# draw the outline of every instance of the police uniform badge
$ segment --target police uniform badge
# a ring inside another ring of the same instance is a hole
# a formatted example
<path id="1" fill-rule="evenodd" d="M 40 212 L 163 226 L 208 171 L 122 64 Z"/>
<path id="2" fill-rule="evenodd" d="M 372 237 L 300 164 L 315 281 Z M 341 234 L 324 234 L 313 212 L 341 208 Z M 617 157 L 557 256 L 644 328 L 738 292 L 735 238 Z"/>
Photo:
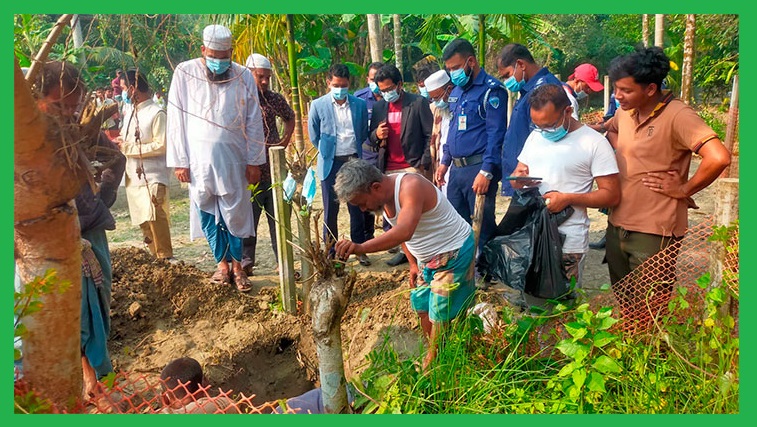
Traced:
<path id="1" fill-rule="evenodd" d="M 498 108 L 500 104 L 500 100 L 499 97 L 493 96 L 491 97 L 490 97 L 488 103 L 495 109 L 497 109 Z"/>

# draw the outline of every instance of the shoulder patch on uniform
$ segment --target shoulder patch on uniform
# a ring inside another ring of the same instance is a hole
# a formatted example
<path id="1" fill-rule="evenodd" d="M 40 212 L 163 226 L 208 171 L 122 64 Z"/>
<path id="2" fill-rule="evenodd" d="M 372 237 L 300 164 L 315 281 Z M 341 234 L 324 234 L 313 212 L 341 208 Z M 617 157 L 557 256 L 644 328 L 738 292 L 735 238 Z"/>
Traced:
<path id="1" fill-rule="evenodd" d="M 488 103 L 495 109 L 497 109 L 498 108 L 500 104 L 500 100 L 499 97 L 493 96 L 491 97 L 490 97 Z"/>

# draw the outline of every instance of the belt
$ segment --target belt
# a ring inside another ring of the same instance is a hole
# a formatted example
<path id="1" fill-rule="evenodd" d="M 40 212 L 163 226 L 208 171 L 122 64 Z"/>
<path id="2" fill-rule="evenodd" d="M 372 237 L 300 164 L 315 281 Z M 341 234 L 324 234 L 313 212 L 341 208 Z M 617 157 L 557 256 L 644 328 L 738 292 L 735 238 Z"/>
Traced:
<path id="1" fill-rule="evenodd" d="M 452 163 L 457 167 L 461 167 L 478 164 L 483 163 L 483 154 L 475 155 L 466 157 L 452 158 Z"/>
<path id="2" fill-rule="evenodd" d="M 353 158 L 357 158 L 357 154 L 350 154 L 352 155 L 334 156 L 334 159 L 335 161 L 346 162 Z"/>

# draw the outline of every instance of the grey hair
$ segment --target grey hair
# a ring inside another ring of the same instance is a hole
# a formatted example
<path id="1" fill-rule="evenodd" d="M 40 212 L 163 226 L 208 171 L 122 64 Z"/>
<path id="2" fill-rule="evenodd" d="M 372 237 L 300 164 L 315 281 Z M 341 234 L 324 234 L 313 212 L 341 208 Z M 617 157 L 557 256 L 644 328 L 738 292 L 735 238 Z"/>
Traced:
<path id="1" fill-rule="evenodd" d="M 370 188 L 373 183 L 382 181 L 383 175 L 378 168 L 366 161 L 361 159 L 351 159 L 342 166 L 336 176 L 334 187 L 337 196 L 340 201 L 347 202 L 352 199 L 355 195 L 362 192 L 366 193 L 370 192 Z"/>

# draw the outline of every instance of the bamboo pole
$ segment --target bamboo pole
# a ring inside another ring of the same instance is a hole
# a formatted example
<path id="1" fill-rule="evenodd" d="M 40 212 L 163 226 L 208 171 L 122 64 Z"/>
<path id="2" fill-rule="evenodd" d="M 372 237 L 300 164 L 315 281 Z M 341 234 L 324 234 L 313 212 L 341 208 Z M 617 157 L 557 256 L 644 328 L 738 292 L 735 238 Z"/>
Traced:
<path id="1" fill-rule="evenodd" d="M 286 313 L 295 314 L 297 310 L 296 301 L 296 290 L 295 286 L 293 252 L 291 242 L 292 238 L 291 229 L 291 206 L 284 200 L 282 184 L 286 176 L 286 168 L 285 151 L 283 147 L 276 146 L 269 149 L 272 184 L 274 195 L 274 212 L 276 223 L 277 246 L 282 305 Z"/>
<path id="2" fill-rule="evenodd" d="M 648 14 L 643 14 L 642 17 L 642 41 L 644 48 L 649 47 L 649 27 Z"/>
<path id="3" fill-rule="evenodd" d="M 46 59 L 50 51 L 63 30 L 70 22 L 74 14 L 63 14 L 58 20 L 37 54 L 33 60 L 27 73 L 24 79 L 28 82 L 34 82 L 37 74 L 41 68 L 42 64 Z"/>

